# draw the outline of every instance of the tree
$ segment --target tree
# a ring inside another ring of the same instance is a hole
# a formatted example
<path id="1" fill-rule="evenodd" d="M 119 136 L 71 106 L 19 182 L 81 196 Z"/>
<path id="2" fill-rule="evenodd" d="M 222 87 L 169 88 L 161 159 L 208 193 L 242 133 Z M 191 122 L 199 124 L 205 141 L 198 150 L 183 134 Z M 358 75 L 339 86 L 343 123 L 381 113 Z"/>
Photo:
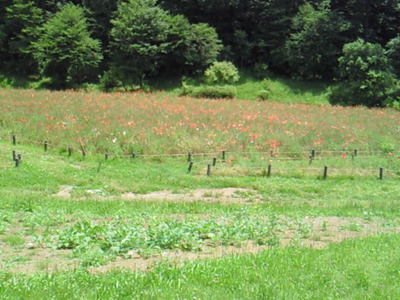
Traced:
<path id="1" fill-rule="evenodd" d="M 342 34 L 349 28 L 349 23 L 344 21 L 337 13 L 333 12 L 329 9 L 329 2 L 324 2 L 316 9 L 309 2 L 300 7 L 297 15 L 293 18 L 292 31 L 289 38 L 286 42 L 286 58 L 291 70 L 291 74 L 307 79 L 332 78 L 333 72 L 337 65 L 337 60 L 340 55 L 343 44 Z"/>
<path id="2" fill-rule="evenodd" d="M 396 87 L 394 76 L 391 72 L 391 67 L 385 53 L 385 50 L 378 44 L 364 42 L 361 38 L 351 43 L 344 45 L 343 50 L 343 54 L 339 59 L 339 70 L 341 83 L 333 89 L 329 99 L 332 104 L 357 105 L 365 105 L 369 107 L 376 106 L 383 106 L 391 101 L 390 96 Z"/>
<path id="3" fill-rule="evenodd" d="M 3 29 L 3 41 L 4 51 L 2 56 L 4 61 L 8 63 L 8 67 L 17 73 L 30 74 L 37 72 L 37 66 L 32 54 L 31 43 L 39 37 L 39 26 L 43 24 L 42 10 L 36 6 L 33 1 L 25 0 L 12 0 L 11 4 L 5 8 L 5 13 Z"/>
<path id="4" fill-rule="evenodd" d="M 398 25 L 400 22 L 400 5 L 399 0 L 382 0 L 378 1 L 372 0 L 331 0 L 331 9 L 343 13 L 346 20 L 350 21 L 351 27 L 346 35 L 350 42 L 357 38 L 361 38 L 368 42 L 384 45 L 398 34 Z"/>
<path id="5" fill-rule="evenodd" d="M 398 36 L 390 40 L 386 46 L 387 51 L 386 52 L 388 58 L 391 66 L 392 66 L 394 72 L 398 79 L 400 78 L 400 35 L 398 35 Z"/>
<path id="6" fill-rule="evenodd" d="M 221 48 L 220 42 L 214 30 L 206 24 L 191 25 L 186 18 L 181 15 L 172 15 L 157 5 L 155 0 L 129 0 L 125 2 L 120 2 L 115 16 L 111 21 L 112 26 L 111 33 L 111 68 L 104 76 L 109 79 L 114 78 L 123 85 L 142 84 L 144 79 L 156 75 L 162 70 L 166 70 L 170 73 L 180 73 L 186 70 L 192 72 L 199 68 L 204 67 L 216 58 Z"/>
<path id="7" fill-rule="evenodd" d="M 42 75 L 50 77 L 54 86 L 58 88 L 65 88 L 80 84 L 90 79 L 102 58 L 100 45 L 99 41 L 91 38 L 87 26 L 87 20 L 84 14 L 84 9 L 78 6 L 71 4 L 67 4 L 43 25 L 43 32 L 38 41 L 34 43 L 35 52 L 34 56 L 38 63 Z"/>
<path id="8" fill-rule="evenodd" d="M 205 67 L 206 67 L 217 59 L 218 56 L 223 47 L 214 28 L 210 27 L 208 24 L 202 23 L 197 24 L 192 24 L 187 32 L 188 36 L 187 35 L 186 47 L 184 55 L 185 61 L 185 70 L 187 70 L 187 73 L 194 73 L 203 71 Z"/>
<path id="9" fill-rule="evenodd" d="M 250 27 L 247 31 L 251 39 L 254 43 L 253 55 L 256 62 L 268 64 L 270 70 L 287 74 L 289 70 L 286 57 L 285 43 L 289 36 L 293 18 L 304 1 L 288 0 L 249 0 L 249 10 L 247 14 L 247 19 Z"/>
<path id="10" fill-rule="evenodd" d="M 164 56 L 172 51 L 172 48 L 176 47 L 176 43 L 170 41 L 179 38 L 175 36 L 171 37 L 171 25 L 172 17 L 165 12 L 164 10 L 157 6 L 155 0 L 127 0 L 129 1 L 119 3 L 115 17 L 111 21 L 112 27 L 110 35 L 111 37 L 111 49 L 112 69 L 115 76 L 128 83 L 141 83 L 146 76 L 150 76 L 156 74 Z"/>

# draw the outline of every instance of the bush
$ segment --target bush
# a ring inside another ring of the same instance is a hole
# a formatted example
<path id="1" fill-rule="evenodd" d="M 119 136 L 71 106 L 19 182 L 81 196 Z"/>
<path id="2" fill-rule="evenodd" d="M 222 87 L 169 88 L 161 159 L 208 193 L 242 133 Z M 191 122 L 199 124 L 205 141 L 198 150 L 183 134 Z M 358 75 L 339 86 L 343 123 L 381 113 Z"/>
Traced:
<path id="1" fill-rule="evenodd" d="M 117 74 L 114 72 L 114 68 L 111 68 L 111 69 L 105 72 L 104 73 L 101 77 L 100 80 L 100 86 L 102 90 L 109 91 L 113 90 L 115 88 L 121 88 L 123 85 L 122 81 L 118 78 Z"/>
<path id="2" fill-rule="evenodd" d="M 260 100 L 264 100 L 262 101 L 268 100 L 271 96 L 270 81 L 267 79 L 263 79 L 261 82 L 263 89 L 258 92 L 257 95 L 257 99 Z"/>
<path id="3" fill-rule="evenodd" d="M 205 76 L 205 81 L 209 84 L 231 84 L 236 82 L 240 79 L 239 73 L 236 67 L 230 62 L 226 61 L 221 61 L 223 62 L 215 62 L 206 70 L 204 74 Z"/>
<path id="4" fill-rule="evenodd" d="M 264 90 L 260 90 L 257 95 L 257 97 L 259 100 L 263 100 L 264 101 L 269 99 L 270 95 L 271 94 L 269 90 L 268 90 L 262 89 Z"/>
<path id="5" fill-rule="evenodd" d="M 379 44 L 372 44 L 359 39 L 354 42 L 344 45 L 343 50 L 343 56 L 339 58 L 340 84 L 332 89 L 329 101 L 333 104 L 350 105 L 365 105 L 369 107 L 376 106 L 384 106 L 391 102 L 391 98 L 390 94 L 396 89 L 395 79 L 391 71 L 391 67 L 386 56 L 385 51 Z"/>
<path id="6" fill-rule="evenodd" d="M 223 98 L 227 98 L 231 99 L 236 97 L 237 93 L 236 87 L 232 86 L 206 86 L 194 87 L 186 85 L 183 85 L 182 91 L 181 95 L 186 95 L 197 98 L 210 98 L 214 99 Z"/>

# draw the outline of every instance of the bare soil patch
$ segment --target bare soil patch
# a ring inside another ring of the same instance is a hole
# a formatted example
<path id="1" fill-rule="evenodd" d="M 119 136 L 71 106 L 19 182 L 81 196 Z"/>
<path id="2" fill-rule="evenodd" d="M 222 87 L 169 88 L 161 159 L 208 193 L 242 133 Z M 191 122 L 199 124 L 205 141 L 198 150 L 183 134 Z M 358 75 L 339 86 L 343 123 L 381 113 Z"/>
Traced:
<path id="1" fill-rule="evenodd" d="M 196 201 L 215 202 L 224 203 L 253 203 L 261 201 L 261 196 L 255 191 L 247 189 L 239 188 L 223 188 L 219 189 L 215 188 L 213 189 L 196 189 L 186 193 L 184 192 L 173 193 L 167 190 L 154 192 L 146 194 L 142 194 L 126 193 L 121 195 L 121 198 L 125 200 L 154 200 L 177 201 L 193 202 Z"/>
<path id="2" fill-rule="evenodd" d="M 59 191 L 55 194 L 52 195 L 55 197 L 57 197 L 67 199 L 71 198 L 71 192 L 73 188 L 72 186 L 66 185 L 62 185 L 59 187 Z"/>
<path id="3" fill-rule="evenodd" d="M 81 199 L 84 200 L 90 199 L 105 200 L 115 200 L 119 199 L 126 200 L 166 201 L 174 201 L 193 202 L 198 201 L 211 202 L 215 202 L 229 204 L 231 203 L 248 204 L 260 202 L 262 198 L 256 191 L 242 188 L 210 188 L 206 189 L 197 189 L 189 191 L 184 191 L 172 192 L 168 190 L 163 190 L 145 194 L 139 194 L 131 192 L 125 193 L 119 196 L 101 196 L 101 190 L 86 190 L 88 197 Z M 55 197 L 67 199 L 71 199 L 71 193 L 74 187 L 66 185 L 61 185 L 57 193 L 52 195 Z"/>

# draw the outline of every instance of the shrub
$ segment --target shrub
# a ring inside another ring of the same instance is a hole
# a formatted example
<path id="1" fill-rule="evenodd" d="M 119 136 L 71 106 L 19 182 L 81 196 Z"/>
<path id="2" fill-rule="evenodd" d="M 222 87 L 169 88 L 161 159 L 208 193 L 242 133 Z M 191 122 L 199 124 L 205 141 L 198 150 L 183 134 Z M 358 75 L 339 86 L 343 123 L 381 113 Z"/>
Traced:
<path id="1" fill-rule="evenodd" d="M 391 72 L 391 68 L 383 48 L 378 44 L 367 43 L 359 39 L 354 42 L 344 45 L 343 50 L 343 56 L 339 58 L 339 70 L 341 83 L 333 89 L 330 98 L 330 103 L 335 104 L 351 105 L 382 106 L 387 105 L 390 100 L 390 95 L 396 88 L 394 75 Z"/>
<path id="2" fill-rule="evenodd" d="M 186 95 L 191 96 L 197 98 L 210 98 L 214 99 L 221 98 L 227 98 L 231 99 L 236 97 L 237 93 L 236 87 L 232 86 L 205 86 L 195 87 L 184 85 L 183 87 L 183 91 L 180 95 Z"/>
<path id="3" fill-rule="evenodd" d="M 231 84 L 236 82 L 240 79 L 239 73 L 236 67 L 230 62 L 226 61 L 221 61 L 223 62 L 215 62 L 206 70 L 204 74 L 205 76 L 205 81 L 209 84 L 219 84 L 217 85 L 226 84 Z"/>
<path id="4" fill-rule="evenodd" d="M 269 99 L 271 93 L 270 92 L 270 91 L 263 89 L 264 90 L 260 90 L 257 95 L 257 97 L 259 100 L 263 100 L 264 101 Z"/>

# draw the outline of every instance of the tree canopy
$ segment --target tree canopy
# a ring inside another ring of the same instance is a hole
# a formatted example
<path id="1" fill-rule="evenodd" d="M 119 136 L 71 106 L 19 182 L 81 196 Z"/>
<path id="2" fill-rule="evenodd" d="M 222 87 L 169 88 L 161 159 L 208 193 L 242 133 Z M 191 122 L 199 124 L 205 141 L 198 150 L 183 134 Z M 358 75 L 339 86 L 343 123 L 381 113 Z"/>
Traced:
<path id="1" fill-rule="evenodd" d="M 399 76 L 400 0 L 301 0 L 118 0 L 61 0 L 57 1 L 35 0 L 3 0 L 0 4 L 0 71 L 51 77 L 56 86 L 61 87 L 100 79 L 105 86 L 142 84 L 145 79 L 163 74 L 174 75 L 202 74 L 214 61 L 229 61 L 241 68 L 252 69 L 262 65 L 270 72 L 304 79 L 349 80 L 343 73 L 344 57 L 349 57 L 345 46 L 362 39 L 366 48 L 370 45 L 379 45 L 383 50 L 380 54 L 390 65 L 384 74 Z M 352 83 L 359 84 L 358 78 Z"/>

